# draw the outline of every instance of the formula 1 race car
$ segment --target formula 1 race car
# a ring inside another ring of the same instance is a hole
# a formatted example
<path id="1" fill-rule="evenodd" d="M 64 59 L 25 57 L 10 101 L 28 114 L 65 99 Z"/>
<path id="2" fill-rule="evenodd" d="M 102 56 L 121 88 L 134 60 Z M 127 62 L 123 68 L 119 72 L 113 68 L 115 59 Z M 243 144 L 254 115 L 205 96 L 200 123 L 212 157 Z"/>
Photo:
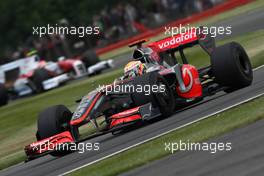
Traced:
<path id="1" fill-rule="evenodd" d="M 19 97 L 31 94 L 38 93 L 57 87 L 69 80 L 76 79 L 85 76 L 89 75 L 93 75 L 101 72 L 102 70 L 113 67 L 112 60 L 100 61 L 97 57 L 93 51 L 89 51 L 85 53 L 85 56 L 80 56 L 75 58 L 71 58 L 65 59 L 64 57 L 60 57 L 57 62 L 47 61 L 42 60 L 36 55 L 31 56 L 14 61 L 0 66 L 0 106 L 7 104 L 10 97 L 13 98 Z"/>
<path id="2" fill-rule="evenodd" d="M 48 154 L 55 156 L 61 156 L 69 152 L 63 146 L 83 141 L 81 140 L 78 128 L 86 124 L 90 124 L 95 127 L 96 132 L 92 137 L 111 132 L 114 134 L 118 132 L 126 129 L 130 126 L 155 118 L 169 117 L 179 106 L 188 106 L 220 91 L 231 92 L 245 87 L 251 85 L 253 78 L 252 68 L 247 54 L 240 44 L 233 42 L 217 47 L 216 48 L 214 40 L 210 35 L 206 35 L 201 32 L 193 31 L 187 31 L 186 33 L 180 34 L 143 46 L 144 40 L 133 43 L 129 46 L 137 46 L 133 53 L 133 59 L 124 69 L 124 75 L 117 79 L 114 83 L 93 91 L 84 96 L 79 102 L 77 109 L 72 113 L 69 109 L 62 105 L 58 105 L 47 108 L 39 114 L 36 137 L 37 141 L 25 147 L 25 152 L 29 160 Z M 184 53 L 184 49 L 198 44 L 210 57 L 211 63 L 208 67 L 197 69 L 192 65 L 188 64 L 188 61 Z M 181 63 L 179 63 L 175 55 L 178 50 L 181 57 Z M 138 91 L 132 90 L 132 86 L 139 86 Z M 119 86 L 118 91 L 114 91 L 115 86 Z M 142 88 L 142 87 L 149 85 L 147 89 Z M 124 89 L 119 87 L 124 85 Z"/>

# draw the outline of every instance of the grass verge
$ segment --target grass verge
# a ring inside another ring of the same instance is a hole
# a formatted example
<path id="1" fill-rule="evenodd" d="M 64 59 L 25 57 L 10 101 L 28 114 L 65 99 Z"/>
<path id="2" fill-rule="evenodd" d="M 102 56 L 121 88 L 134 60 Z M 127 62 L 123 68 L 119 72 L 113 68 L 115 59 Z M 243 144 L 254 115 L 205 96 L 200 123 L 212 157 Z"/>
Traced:
<path id="1" fill-rule="evenodd" d="M 0 170 L 7 167 L 15 164 L 25 160 L 25 155 L 23 151 L 23 147 L 31 142 L 35 141 L 35 136 L 37 116 L 40 111 L 49 106 L 60 104 L 64 104 L 72 110 L 76 107 L 75 101 L 93 89 L 97 88 L 98 85 L 102 85 L 111 82 L 122 73 L 122 69 L 120 69 L 107 74 L 101 75 L 65 86 L 33 97 L 29 97 L 25 99 L 21 99 L 11 103 L 8 105 L 0 108 L 1 113 L 0 116 L 0 141 L 4 141 L 0 145 Z"/>
<path id="2" fill-rule="evenodd" d="M 98 86 L 98 84 L 103 84 L 111 82 L 115 78 L 122 74 L 122 69 L 118 70 L 80 81 L 78 81 L 74 84 L 70 84 L 60 88 L 52 90 L 37 96 L 21 99 L 11 103 L 7 106 L 0 108 L 1 113 L 0 116 L 0 140 L 3 141 L 0 145 L 0 169 L 2 169 L 20 162 L 24 160 L 25 156 L 23 152 L 23 147 L 35 140 L 35 136 L 37 115 L 45 107 L 57 104 L 64 104 L 72 110 L 74 109 L 76 105 L 75 101 L 88 92 Z M 264 58 L 264 30 L 261 30 L 241 36 L 230 39 L 226 39 L 218 42 L 218 45 L 231 41 L 236 41 L 240 43 L 245 47 L 251 58 L 252 65 L 255 67 L 264 64 L 263 56 Z M 197 46 L 186 50 L 186 54 L 187 58 L 190 58 L 190 63 L 198 67 L 204 66 L 209 64 L 209 57 Z"/>
<path id="3" fill-rule="evenodd" d="M 150 162 L 161 158 L 170 155 L 169 151 L 165 151 L 165 143 L 177 142 L 181 141 L 198 142 L 202 142 L 214 137 L 219 136 L 232 130 L 255 122 L 259 120 L 264 118 L 264 113 L 263 109 L 264 103 L 264 96 L 254 100 L 216 115 L 183 128 L 175 131 L 151 141 L 124 152 L 102 161 L 92 165 L 88 166 L 70 174 L 70 175 L 77 176 L 86 175 L 88 172 L 90 176 L 96 175 L 105 176 L 117 175 L 141 166 Z"/>

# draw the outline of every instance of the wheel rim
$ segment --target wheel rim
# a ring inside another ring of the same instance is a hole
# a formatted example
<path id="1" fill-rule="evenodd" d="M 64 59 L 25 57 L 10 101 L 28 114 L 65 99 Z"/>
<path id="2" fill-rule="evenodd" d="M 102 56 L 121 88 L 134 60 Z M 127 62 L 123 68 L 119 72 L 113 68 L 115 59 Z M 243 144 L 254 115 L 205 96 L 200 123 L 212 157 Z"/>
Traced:
<path id="1" fill-rule="evenodd" d="M 69 122 L 68 117 L 69 119 L 70 115 L 69 113 L 65 111 L 64 113 L 63 111 L 62 117 L 63 118 L 59 119 L 58 124 L 60 126 L 60 130 L 63 131 L 65 131 L 65 129 L 63 125 L 63 124 L 68 123 L 69 123 L 68 120 Z"/>
<path id="2" fill-rule="evenodd" d="M 238 60 L 242 69 L 244 73 L 249 74 L 250 72 L 250 66 L 248 60 L 244 58 L 242 53 L 241 52 L 240 50 L 237 55 Z"/>

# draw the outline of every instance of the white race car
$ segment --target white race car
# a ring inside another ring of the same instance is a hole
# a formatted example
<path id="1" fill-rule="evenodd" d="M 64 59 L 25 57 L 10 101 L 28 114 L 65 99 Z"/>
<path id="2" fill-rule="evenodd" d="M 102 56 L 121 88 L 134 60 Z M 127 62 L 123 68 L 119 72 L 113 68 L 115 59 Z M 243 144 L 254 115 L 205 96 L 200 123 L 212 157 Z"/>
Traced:
<path id="1" fill-rule="evenodd" d="M 0 105 L 4 105 L 8 103 L 9 97 L 18 97 L 41 92 L 58 87 L 59 86 L 67 81 L 85 76 L 94 75 L 99 73 L 105 69 L 113 67 L 113 61 L 111 60 L 101 61 L 97 58 L 89 58 L 89 56 L 82 56 L 74 58 L 66 59 L 63 57 L 59 58 L 57 62 L 47 61 L 41 61 L 37 55 L 34 55 L 29 57 L 20 59 L 0 66 Z"/>

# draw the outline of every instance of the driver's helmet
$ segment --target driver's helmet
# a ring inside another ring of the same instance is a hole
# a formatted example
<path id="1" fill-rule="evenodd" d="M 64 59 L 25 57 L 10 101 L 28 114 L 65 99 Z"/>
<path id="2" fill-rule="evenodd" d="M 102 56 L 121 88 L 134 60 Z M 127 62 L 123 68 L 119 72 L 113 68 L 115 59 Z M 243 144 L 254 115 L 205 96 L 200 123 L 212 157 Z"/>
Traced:
<path id="1" fill-rule="evenodd" d="M 143 74 L 146 72 L 146 68 L 145 64 L 144 64 L 139 61 L 133 61 L 129 62 L 125 67 L 124 70 L 124 76 L 127 78 L 129 78 L 142 75 Z"/>
<path id="2" fill-rule="evenodd" d="M 160 58 L 158 53 L 153 49 L 149 47 L 145 47 L 143 48 L 139 48 L 134 51 L 133 55 L 133 59 L 141 61 L 143 63 L 159 63 L 161 62 L 161 58 Z"/>

